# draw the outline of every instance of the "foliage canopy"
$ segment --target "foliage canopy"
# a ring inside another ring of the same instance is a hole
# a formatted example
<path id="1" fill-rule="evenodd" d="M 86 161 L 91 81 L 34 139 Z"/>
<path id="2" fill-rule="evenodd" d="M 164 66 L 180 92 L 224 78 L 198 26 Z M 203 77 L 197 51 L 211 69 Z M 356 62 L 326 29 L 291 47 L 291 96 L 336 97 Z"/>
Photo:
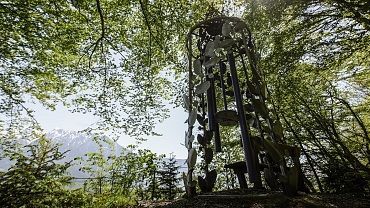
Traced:
<path id="1" fill-rule="evenodd" d="M 249 24 L 255 39 L 261 68 L 265 73 L 271 99 L 269 103 L 275 112 L 275 116 L 285 128 L 285 142 L 299 146 L 305 159 L 304 169 L 315 190 L 333 192 L 367 190 L 370 179 L 370 140 L 368 130 L 370 126 L 370 60 L 368 54 L 370 50 L 370 2 L 362 0 L 289 1 L 285 0 L 232 1 L 140 0 L 135 1 L 79 0 L 58 1 L 53 0 L 0 1 L 0 128 L 10 135 L 24 127 L 33 130 L 32 110 L 26 104 L 30 102 L 41 102 L 46 108 L 54 109 L 60 101 L 74 112 L 91 113 L 101 118 L 95 127 L 101 130 L 117 129 L 134 136 L 153 133 L 153 125 L 168 116 L 165 104 L 169 101 L 179 105 L 179 96 L 186 86 L 183 75 L 186 64 L 184 42 L 187 31 L 194 23 L 204 19 L 207 13 L 220 12 L 226 15 L 236 15 L 241 17 Z M 231 139 L 229 147 L 233 155 L 237 147 Z M 218 156 L 218 160 L 230 160 L 230 154 Z M 354 183 L 342 184 L 349 179 L 356 179 Z M 336 178 L 343 170 L 348 171 L 340 177 Z M 225 175 L 225 181 L 230 179 Z"/>

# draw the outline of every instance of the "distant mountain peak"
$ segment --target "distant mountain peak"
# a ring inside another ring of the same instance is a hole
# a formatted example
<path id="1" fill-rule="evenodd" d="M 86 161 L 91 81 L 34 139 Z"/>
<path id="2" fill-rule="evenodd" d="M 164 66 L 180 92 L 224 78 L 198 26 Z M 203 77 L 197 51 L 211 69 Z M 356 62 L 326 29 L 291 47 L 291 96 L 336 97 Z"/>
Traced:
<path id="1" fill-rule="evenodd" d="M 46 134 L 46 137 L 52 141 L 61 145 L 61 149 L 65 150 L 69 150 L 72 152 L 76 151 L 79 152 L 83 151 L 86 152 L 94 152 L 98 151 L 99 145 L 96 143 L 98 142 L 102 145 L 103 149 L 110 149 L 111 147 L 106 141 L 112 142 L 116 152 L 118 151 L 120 152 L 123 148 L 122 146 L 110 139 L 104 135 L 98 135 L 98 136 L 98 140 L 95 141 L 94 137 L 96 137 L 97 135 L 93 135 L 83 132 L 73 131 L 61 129 L 54 129 Z"/>
<path id="2" fill-rule="evenodd" d="M 68 130 L 60 129 L 54 129 L 45 135 L 51 139 L 60 138 L 70 139 L 68 138 L 73 138 L 81 136 L 87 137 L 86 133 L 82 133 L 82 132 Z"/>

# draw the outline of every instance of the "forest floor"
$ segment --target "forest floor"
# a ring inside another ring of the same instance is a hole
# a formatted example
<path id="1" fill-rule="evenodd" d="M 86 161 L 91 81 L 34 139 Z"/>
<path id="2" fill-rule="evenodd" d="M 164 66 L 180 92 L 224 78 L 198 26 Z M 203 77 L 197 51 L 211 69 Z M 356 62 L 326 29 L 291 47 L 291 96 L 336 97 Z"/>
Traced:
<path id="1" fill-rule="evenodd" d="M 303 193 L 293 197 L 288 197 L 278 192 L 263 193 L 254 191 L 250 192 L 235 190 L 224 191 L 201 195 L 195 197 L 191 199 L 180 199 L 173 201 L 147 202 L 142 202 L 136 207 L 149 208 L 183 208 L 187 207 L 202 208 L 225 208 L 229 207 L 234 208 L 240 207 L 261 208 L 273 208 L 277 207 L 286 208 L 314 208 L 318 207 L 339 208 L 343 207 L 347 208 L 370 208 L 370 195 L 358 194 L 303 194 Z"/>

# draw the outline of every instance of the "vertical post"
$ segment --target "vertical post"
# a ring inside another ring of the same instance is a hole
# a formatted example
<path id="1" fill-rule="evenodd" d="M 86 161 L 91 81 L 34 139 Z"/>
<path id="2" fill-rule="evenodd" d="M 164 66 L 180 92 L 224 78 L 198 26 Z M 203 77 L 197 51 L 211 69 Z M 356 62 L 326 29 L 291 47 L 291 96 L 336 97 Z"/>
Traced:
<path id="1" fill-rule="evenodd" d="M 115 170 L 113 170 L 113 172 L 111 180 L 111 187 L 110 191 L 112 194 L 113 190 L 114 184 Z"/>
<path id="2" fill-rule="evenodd" d="M 224 80 L 224 74 L 226 71 L 226 65 L 222 62 L 220 60 L 219 64 L 220 70 L 220 82 L 222 91 L 224 107 L 224 110 L 227 110 L 228 108 L 227 103 L 226 92 Z"/>
<path id="3" fill-rule="evenodd" d="M 156 177 L 156 172 L 154 169 L 153 174 L 153 179 L 152 184 L 153 182 L 152 190 L 152 194 L 151 199 L 153 202 L 155 194 L 156 182 L 155 183 Z"/>
<path id="4" fill-rule="evenodd" d="M 214 116 L 215 114 L 213 104 L 214 106 L 213 94 L 212 92 L 213 88 L 212 84 L 211 79 L 207 77 L 206 79 L 208 82 L 209 80 L 211 84 L 207 91 L 207 102 L 208 120 L 208 124 L 210 132 L 215 130 L 215 120 Z"/>
<path id="5" fill-rule="evenodd" d="M 99 194 L 103 193 L 102 192 L 102 177 L 99 177 Z"/>
<path id="6" fill-rule="evenodd" d="M 83 185 L 83 189 L 85 193 L 86 191 L 86 185 L 87 187 L 86 179 Z"/>
<path id="7" fill-rule="evenodd" d="M 229 51 L 227 55 L 230 66 L 230 70 L 235 98 L 239 120 L 240 127 L 241 131 L 243 146 L 244 153 L 245 157 L 250 181 L 254 183 L 254 182 L 258 181 L 257 176 L 257 172 L 254 160 L 253 161 L 252 147 L 251 140 L 250 140 L 246 121 L 245 116 L 245 112 L 244 112 L 242 96 L 240 90 L 235 63 L 235 59 L 233 55 L 232 51 Z"/>
<path id="8" fill-rule="evenodd" d="M 247 189 L 248 187 L 244 173 L 244 172 L 235 169 L 234 172 L 237 176 L 239 183 L 241 189 Z"/>
<path id="9" fill-rule="evenodd" d="M 214 78 L 211 78 L 207 77 L 206 80 L 210 82 L 210 87 L 207 91 L 207 98 L 208 106 L 207 104 L 208 110 L 208 114 L 209 130 L 214 132 L 214 138 L 215 152 L 221 152 L 221 141 L 220 137 L 219 126 L 217 122 L 216 123 L 215 115 L 217 111 L 217 107 L 215 90 L 214 83 Z M 208 73 L 213 73 L 212 68 L 208 68 Z"/>

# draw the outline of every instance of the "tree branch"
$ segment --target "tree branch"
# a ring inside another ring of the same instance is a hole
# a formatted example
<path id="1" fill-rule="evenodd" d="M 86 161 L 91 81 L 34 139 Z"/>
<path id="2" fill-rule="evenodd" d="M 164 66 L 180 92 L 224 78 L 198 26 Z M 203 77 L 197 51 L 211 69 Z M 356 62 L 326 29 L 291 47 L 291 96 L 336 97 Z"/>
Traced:
<path id="1" fill-rule="evenodd" d="M 145 6 L 142 1 L 143 0 L 139 0 L 141 11 L 143 15 L 145 22 L 146 25 L 149 32 L 150 37 L 153 37 L 154 40 L 159 47 L 163 50 L 163 47 L 162 46 L 156 37 L 156 35 L 155 37 L 151 28 L 150 24 L 146 11 Z"/>
<path id="2" fill-rule="evenodd" d="M 100 36 L 93 45 L 88 48 L 89 51 L 91 47 L 93 47 L 92 51 L 89 56 L 89 68 L 91 68 L 91 61 L 92 57 L 96 50 L 99 44 L 103 45 L 103 41 L 105 38 L 105 23 L 103 13 L 100 2 L 100 0 L 96 0 L 96 4 L 97 10 L 99 14 L 100 21 L 101 27 L 101 34 Z"/>

